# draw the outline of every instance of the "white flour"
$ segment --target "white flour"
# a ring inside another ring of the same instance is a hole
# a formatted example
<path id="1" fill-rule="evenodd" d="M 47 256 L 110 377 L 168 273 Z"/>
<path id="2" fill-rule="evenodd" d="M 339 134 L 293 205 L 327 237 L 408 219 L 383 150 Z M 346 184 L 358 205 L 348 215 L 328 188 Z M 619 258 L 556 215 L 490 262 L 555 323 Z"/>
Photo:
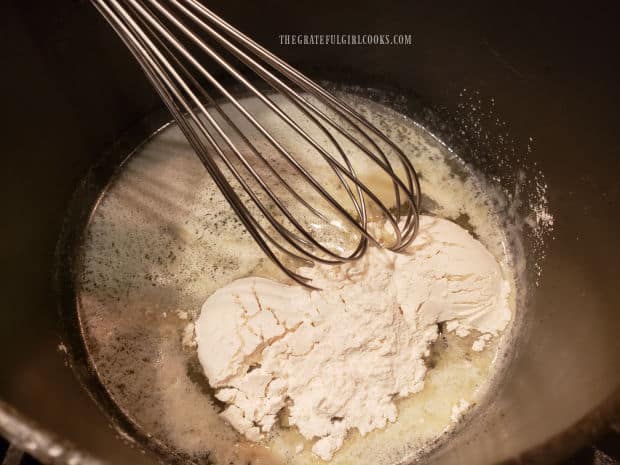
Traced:
<path id="1" fill-rule="evenodd" d="M 438 335 L 438 323 L 447 322 L 447 330 L 464 336 L 473 330 L 482 333 L 473 350 L 482 350 L 489 339 L 505 328 L 511 317 L 509 302 L 510 286 L 495 258 L 463 228 L 446 220 L 423 215 L 419 235 L 404 255 L 372 247 L 360 261 L 338 266 L 321 266 L 302 270 L 322 291 L 308 291 L 298 286 L 289 286 L 262 278 L 242 278 L 218 290 L 207 299 L 195 327 L 199 358 L 217 398 L 229 405 L 221 415 L 249 439 L 256 441 L 272 429 L 281 410 L 287 408 L 288 424 L 296 426 L 305 439 L 316 440 L 311 452 L 328 461 L 342 445 L 349 430 L 357 429 L 362 436 L 397 419 L 395 400 L 422 390 L 427 369 L 424 360 Z"/>

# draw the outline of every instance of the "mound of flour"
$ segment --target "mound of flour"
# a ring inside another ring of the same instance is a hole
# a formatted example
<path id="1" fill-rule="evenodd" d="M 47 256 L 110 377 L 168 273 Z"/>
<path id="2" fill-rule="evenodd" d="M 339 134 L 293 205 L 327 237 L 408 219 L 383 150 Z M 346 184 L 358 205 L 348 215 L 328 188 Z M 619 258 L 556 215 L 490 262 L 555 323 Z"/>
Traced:
<path id="1" fill-rule="evenodd" d="M 489 339 L 505 328 L 511 317 L 508 299 L 510 287 L 494 257 L 463 228 L 447 220 L 422 215 L 420 233 L 405 253 L 397 254 L 384 249 L 372 248 L 358 261 L 338 266 L 320 266 L 299 270 L 323 290 L 317 292 L 256 277 L 240 279 L 218 290 L 205 301 L 195 327 L 198 356 L 217 398 L 228 404 L 222 415 L 234 428 L 255 442 L 272 429 L 284 408 L 290 425 L 296 426 L 304 437 L 315 441 L 312 452 L 328 461 L 342 445 L 348 431 L 355 428 L 363 435 L 397 419 L 395 400 L 422 390 L 426 369 L 424 359 L 429 353 L 430 344 L 438 338 L 438 323 L 445 322 L 448 330 L 464 336 L 474 329 L 481 334 L 474 349 L 481 350 Z"/>

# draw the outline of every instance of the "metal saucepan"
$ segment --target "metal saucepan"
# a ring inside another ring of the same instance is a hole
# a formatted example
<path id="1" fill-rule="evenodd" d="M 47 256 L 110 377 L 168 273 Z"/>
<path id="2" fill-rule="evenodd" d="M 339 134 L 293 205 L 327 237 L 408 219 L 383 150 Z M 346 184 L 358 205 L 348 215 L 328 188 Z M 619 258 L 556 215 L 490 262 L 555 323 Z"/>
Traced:
<path id="1" fill-rule="evenodd" d="M 234 0 L 210 2 L 214 10 L 316 79 L 376 88 L 402 111 L 414 117 L 485 174 L 500 179 L 506 192 L 513 192 L 517 173 L 544 173 L 550 207 L 555 219 L 554 230 L 541 249 L 535 238 L 525 235 L 531 285 L 528 291 L 526 325 L 493 405 L 466 427 L 434 459 L 435 463 L 553 462 L 575 450 L 612 422 L 620 404 L 620 300 L 615 265 L 619 263 L 620 151 L 617 139 L 618 70 L 614 59 L 620 52 L 612 7 L 575 11 L 565 4 L 475 2 L 447 4 L 387 2 L 363 4 L 353 1 L 284 2 L 279 0 L 249 3 Z M 126 438 L 146 439 L 120 417 L 111 429 L 109 414 L 115 407 L 90 367 L 81 342 L 77 319 L 66 309 L 73 306 L 72 269 L 75 244 L 95 202 L 125 155 L 166 120 L 159 102 L 128 53 L 88 2 L 24 0 L 2 4 L 4 119 L 4 142 L 2 255 L 3 310 L 0 314 L 0 432 L 45 461 L 61 463 L 154 463 L 160 458 L 156 446 L 142 450 Z M 403 47 L 280 46 L 279 33 L 360 33 L 412 33 L 414 45 Z M 526 182 L 520 195 L 535 194 L 536 184 Z"/>

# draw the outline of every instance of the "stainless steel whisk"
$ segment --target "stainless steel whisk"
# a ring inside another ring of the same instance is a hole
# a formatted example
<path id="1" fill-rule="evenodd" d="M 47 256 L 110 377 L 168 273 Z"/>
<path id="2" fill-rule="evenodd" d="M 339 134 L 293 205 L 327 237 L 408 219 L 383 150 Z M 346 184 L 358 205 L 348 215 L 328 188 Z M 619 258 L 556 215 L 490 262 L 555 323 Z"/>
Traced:
<path id="1" fill-rule="evenodd" d="M 311 287 L 310 280 L 296 270 L 300 264 L 310 265 L 314 262 L 337 264 L 359 259 L 371 244 L 379 246 L 379 240 L 368 231 L 370 209 L 382 216 L 393 231 L 391 243 L 382 245 L 398 252 L 406 248 L 416 236 L 419 224 L 420 188 L 417 175 L 410 161 L 386 135 L 351 107 L 223 20 L 196 0 L 91 0 L 130 50 L 214 181 L 245 227 L 264 252 L 281 270 L 298 283 Z M 229 92 L 205 62 L 230 76 L 281 123 L 294 132 L 306 154 L 313 153 L 313 161 L 322 162 L 321 175 L 337 177 L 338 184 L 345 192 L 347 201 L 338 200 L 314 170 L 307 167 L 300 156 Z M 356 160 L 361 158 L 390 182 L 391 202 L 382 199 L 358 175 Z M 357 245 L 352 250 L 327 244 L 317 233 L 331 227 L 338 234 L 352 234 L 344 225 L 352 227 Z M 296 111 L 284 111 L 278 99 L 291 103 Z M 300 218 L 299 209 L 319 223 L 310 223 Z M 272 89 L 268 94 L 261 87 Z"/>

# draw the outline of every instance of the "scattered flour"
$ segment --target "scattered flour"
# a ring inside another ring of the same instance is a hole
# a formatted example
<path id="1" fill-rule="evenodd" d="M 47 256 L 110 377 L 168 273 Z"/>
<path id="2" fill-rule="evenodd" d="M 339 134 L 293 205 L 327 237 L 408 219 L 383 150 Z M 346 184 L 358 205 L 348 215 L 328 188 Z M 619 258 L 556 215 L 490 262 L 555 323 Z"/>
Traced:
<path id="1" fill-rule="evenodd" d="M 307 439 L 315 441 L 311 452 L 328 461 L 342 445 L 350 429 L 357 429 L 362 436 L 395 420 L 398 412 L 394 401 L 422 390 L 427 369 L 424 359 L 430 354 L 430 345 L 438 338 L 438 323 L 447 322 L 446 329 L 462 336 L 474 330 L 484 334 L 476 341 L 474 350 L 481 350 L 489 339 L 505 328 L 511 317 L 509 302 L 510 287 L 498 263 L 485 247 L 461 227 L 449 221 L 422 215 L 420 232 L 406 253 L 397 254 L 384 249 L 372 248 L 358 261 L 338 266 L 319 266 L 299 270 L 323 290 L 313 291 L 257 277 L 239 279 L 213 293 L 204 304 L 195 328 L 199 359 L 218 399 L 229 405 L 221 414 L 232 426 L 252 441 L 258 441 L 273 428 L 281 414 Z M 461 402 L 452 413 L 452 420 L 468 407 Z"/>
<path id="2" fill-rule="evenodd" d="M 183 347 L 190 348 L 196 347 L 197 343 L 194 336 L 195 327 L 194 323 L 190 322 L 183 329 L 182 339 L 182 343 Z"/>
<path id="3" fill-rule="evenodd" d="M 479 352 L 485 349 L 487 342 L 491 341 L 492 335 L 488 333 L 485 334 L 482 334 L 472 345 L 472 350 L 476 352 Z"/>
<path id="4" fill-rule="evenodd" d="M 451 421 L 454 423 L 458 422 L 458 421 L 465 412 L 470 407 L 470 403 L 463 399 L 461 399 L 459 403 L 455 404 L 452 408 Z"/>

